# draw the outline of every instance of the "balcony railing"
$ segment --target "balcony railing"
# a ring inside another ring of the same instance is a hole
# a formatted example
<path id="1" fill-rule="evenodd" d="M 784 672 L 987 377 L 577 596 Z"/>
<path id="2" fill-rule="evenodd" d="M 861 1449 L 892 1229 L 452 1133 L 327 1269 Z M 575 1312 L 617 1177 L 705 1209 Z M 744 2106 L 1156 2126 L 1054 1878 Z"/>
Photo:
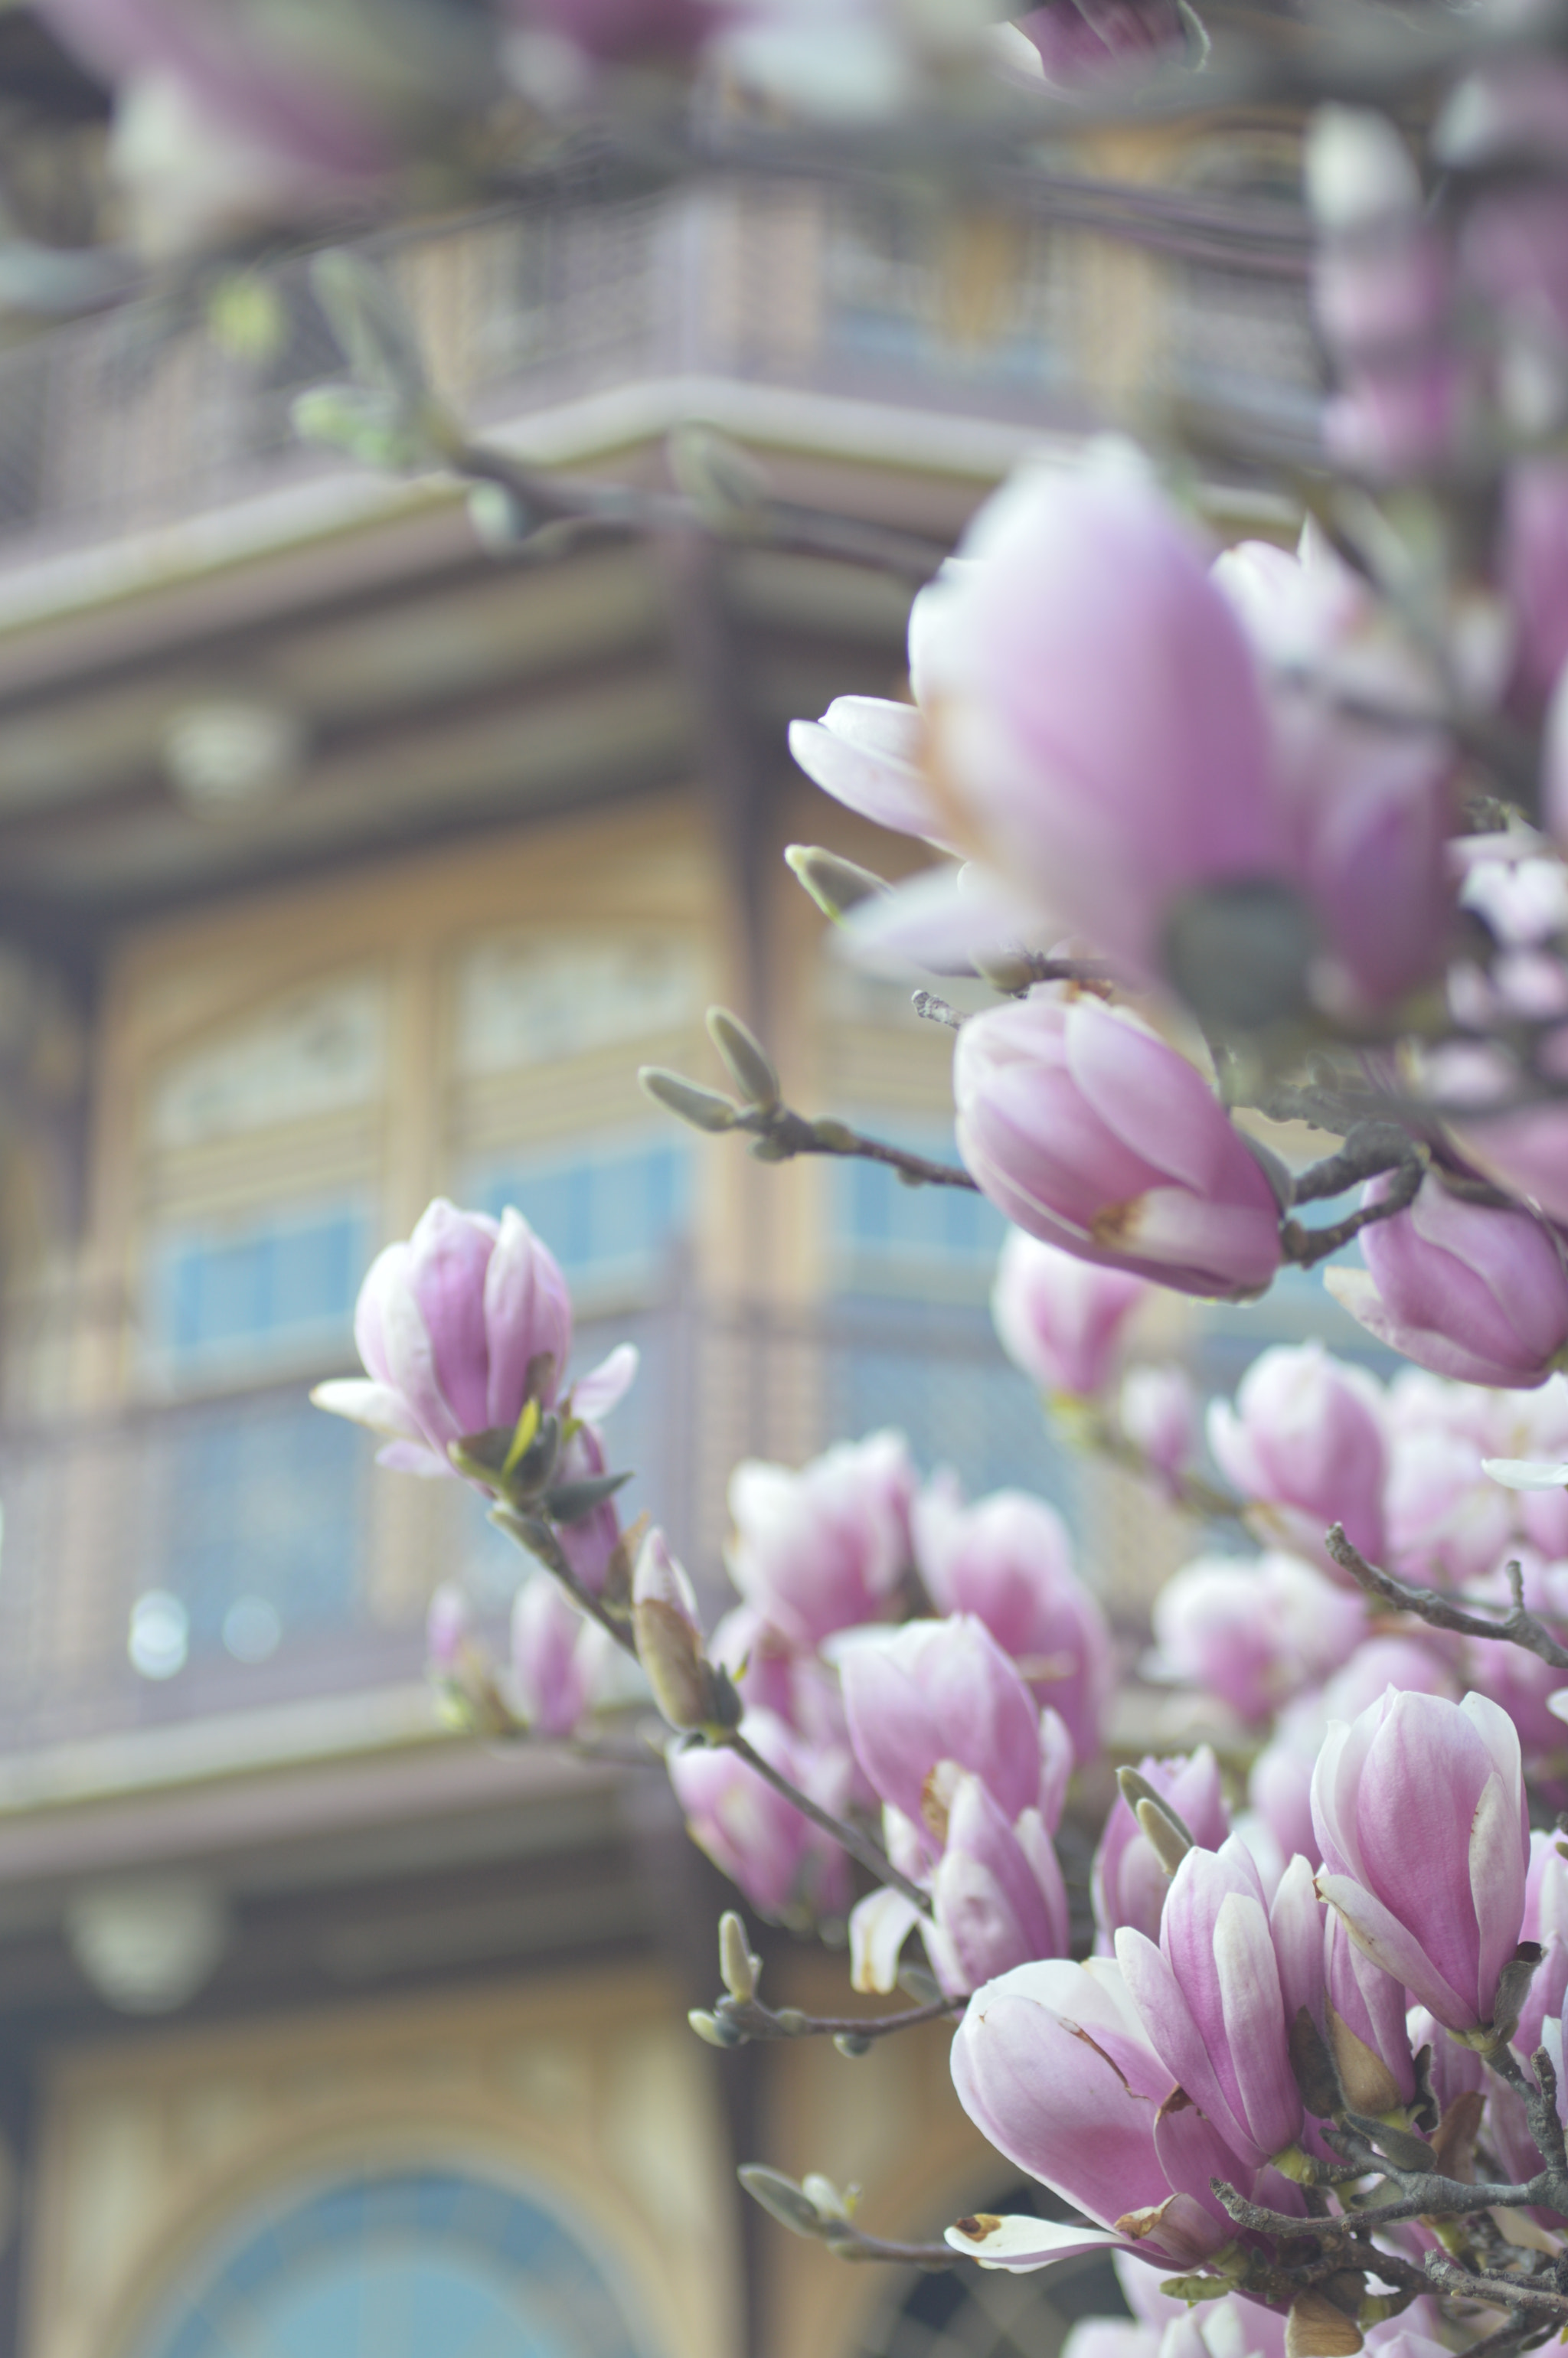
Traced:
<path id="1" fill-rule="evenodd" d="M 1211 389 L 1215 367 L 1259 379 L 1244 395 L 1303 411 L 1314 366 L 1299 294 L 1273 292 L 1260 333 L 1258 287 L 1207 271 L 1200 291 L 1097 284 L 1094 252 L 1044 224 L 1021 228 L 973 253 L 919 208 L 898 200 L 762 182 L 708 187 L 631 201 L 541 206 L 384 240 L 378 249 L 421 328 L 441 390 L 481 424 L 520 419 L 598 393 L 661 378 L 747 380 L 1040 428 L 1084 422 L 1109 312 L 1121 367 L 1131 338 L 1150 364 Z M 263 274 L 279 329 L 264 357 L 243 359 L 198 323 L 172 323 L 166 308 L 140 305 L 63 328 L 0 354 L 0 564 L 115 538 L 342 470 L 338 460 L 295 446 L 287 419 L 294 393 L 341 372 L 341 359 L 297 260 Z"/>
<path id="2" fill-rule="evenodd" d="M 424 1607 L 435 1582 L 461 1567 L 498 1634 L 522 1560 L 484 1521 L 481 1502 L 461 1487 L 376 1474 L 371 1437 L 311 1408 L 299 1383 L 0 1433 L 0 1754 L 404 1686 L 422 1671 Z M 1101 1529 L 1103 1507 L 1045 1433 L 1031 1385 L 1002 1359 L 981 1314 L 898 1304 L 843 1303 L 820 1313 L 648 1311 L 580 1336 L 577 1365 L 628 1334 L 643 1350 L 641 1378 L 610 1425 L 613 1464 L 638 1469 L 627 1505 L 656 1511 L 719 1610 L 726 1483 L 735 1462 L 752 1454 L 797 1463 L 834 1439 L 898 1424 L 924 1471 L 952 1463 L 974 1494 L 1014 1482 L 1054 1498 L 1072 1520 Z"/>

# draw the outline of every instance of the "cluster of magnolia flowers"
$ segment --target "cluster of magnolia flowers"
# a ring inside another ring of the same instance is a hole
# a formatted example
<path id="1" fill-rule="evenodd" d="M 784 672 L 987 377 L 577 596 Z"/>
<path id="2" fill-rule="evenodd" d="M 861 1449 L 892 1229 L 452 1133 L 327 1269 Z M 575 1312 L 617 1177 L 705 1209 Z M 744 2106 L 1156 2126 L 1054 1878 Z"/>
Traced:
<path id="1" fill-rule="evenodd" d="M 635 1372 L 626 1349 L 568 1387 L 572 1305 L 557 1263 L 515 1212 L 495 1221 L 439 1203 L 372 1268 L 358 1309 L 365 1379 L 319 1387 L 319 1404 L 379 1428 L 392 1467 L 470 1480 L 545 1568 L 519 1589 L 510 1679 L 491 1664 L 455 1592 L 438 1594 L 430 1626 L 436 1671 L 481 1732 L 568 1737 L 595 1724 L 607 1656 L 634 1654 L 665 1722 L 668 1770 L 692 1834 L 761 1913 L 799 1927 L 849 1920 L 852 1981 L 867 1994 L 921 1985 L 907 1946 L 918 1935 L 939 2007 L 959 2012 L 952 2067 L 961 2102 L 998 2151 L 1075 2209 L 1077 2223 L 988 2216 L 960 2221 L 948 2243 L 984 2266 L 1031 2269 L 1099 2248 L 1178 2277 L 1185 2299 L 1237 2290 L 1262 2312 L 1240 2345 L 1273 2353 L 1280 2312 L 1309 2297 L 1288 2268 L 1297 2223 L 1360 2217 L 1346 2186 L 1422 2167 L 1427 2210 L 1400 2202 L 1352 2258 L 1366 2278 L 1335 2310 L 1345 2350 L 1425 2290 L 1424 2258 L 1461 2249 L 1431 2186 L 1461 2187 L 1484 2164 L 1530 2212 L 1523 2238 L 1553 2252 L 1568 2189 L 1546 2178 L 1525 2070 L 1560 2065 L 1568 1974 L 1568 1848 L 1530 1824 L 1524 1767 L 1561 1774 L 1565 1733 L 1550 1708 L 1565 1679 L 1530 1655 L 1376 1612 L 1321 1540 L 1330 1520 L 1403 1576 L 1473 1603 L 1495 1593 L 1509 1554 L 1527 1562 L 1527 1595 L 1552 1613 L 1568 1568 L 1568 1498 L 1560 1487 L 1511 1487 L 1519 1457 L 1564 1455 L 1568 1380 L 1521 1398 L 1406 1374 L 1386 1388 L 1313 1345 L 1268 1352 L 1204 1423 L 1182 1369 L 1125 1362 L 1148 1286 L 1019 1235 L 1003 1254 L 994 1303 L 999 1330 L 1020 1364 L 1170 1497 L 1230 1508 L 1268 1553 L 1197 1558 L 1155 1600 L 1152 1672 L 1203 1697 L 1216 1742 L 1124 1768 L 1087 1867 L 1060 1843 L 1074 1811 L 1081 1823 L 1116 1701 L 1117 1646 L 1053 1509 L 1019 1491 L 968 1504 L 951 1475 L 922 1484 L 897 1433 L 838 1444 L 801 1471 L 749 1462 L 731 1481 L 733 1606 L 705 1637 L 691 1585 L 657 1531 L 621 1530 L 600 1420 Z M 719 2046 L 737 2044 L 750 2017 L 721 2009 L 697 2023 Z M 1166 2330 L 1162 2293 L 1134 2299 L 1142 2333 Z M 851 1858 L 877 1877 L 857 1898 Z"/>
<path id="2" fill-rule="evenodd" d="M 1134 453 L 1119 447 L 1018 478 L 982 511 L 957 557 L 916 600 L 909 633 L 913 704 L 847 697 L 790 736 L 796 758 L 821 787 L 867 817 L 970 857 L 888 892 L 868 874 L 835 902 L 857 954 L 990 978 L 1002 1002 L 957 1022 L 953 1077 L 959 1149 L 971 1178 L 1018 1226 L 1088 1260 L 1208 1298 L 1257 1295 L 1287 1259 L 1315 1260 L 1320 1241 L 1291 1215 L 1297 1202 L 1365 1178 L 1361 1271 L 1330 1270 L 1330 1289 L 1373 1335 L 1434 1372 L 1489 1387 L 1540 1384 L 1568 1346 L 1568 1122 L 1560 1068 L 1568 1054 L 1567 739 L 1548 729 L 1538 790 L 1544 833 L 1516 817 L 1482 834 L 1463 834 L 1465 799 L 1478 788 L 1470 724 L 1506 719 L 1568 660 L 1568 571 L 1515 596 L 1517 518 L 1502 514 L 1484 589 L 1436 620 L 1452 635 L 1435 643 L 1310 525 L 1298 555 L 1254 542 L 1212 557 Z M 1238 1101 L 1348 1132 L 1344 1165 L 1295 1180 L 1231 1118 Z M 1314 1088 L 1295 1080 L 1303 1054 L 1337 1042 L 1358 1055 Z M 1461 711 L 1456 683 L 1472 644 L 1484 644 L 1486 687 Z M 1546 537 L 1562 569 L 1568 546 L 1568 501 Z"/>

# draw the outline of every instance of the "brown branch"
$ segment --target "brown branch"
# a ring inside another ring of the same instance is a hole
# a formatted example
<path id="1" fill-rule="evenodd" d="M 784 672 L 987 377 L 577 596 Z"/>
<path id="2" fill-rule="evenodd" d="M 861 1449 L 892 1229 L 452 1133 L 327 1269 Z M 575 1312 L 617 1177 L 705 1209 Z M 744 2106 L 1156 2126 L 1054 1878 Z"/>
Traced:
<path id="1" fill-rule="evenodd" d="M 1285 1219 L 1281 1228 L 1281 1244 L 1285 1259 L 1306 1269 L 1333 1254 L 1368 1227 L 1396 1216 L 1408 1207 L 1420 1189 L 1426 1167 L 1425 1159 L 1409 1145 L 1386 1193 L 1379 1200 L 1364 1205 L 1336 1222 L 1320 1228 L 1311 1228 L 1293 1219 Z"/>
<path id="2" fill-rule="evenodd" d="M 1424 2273 L 1433 2285 L 1450 2295 L 1466 2297 L 1489 2306 L 1501 2306 L 1515 2309 L 1530 2309 L 1544 2316 L 1568 2322 L 1568 2296 L 1524 2280 L 1470 2273 L 1440 2253 L 1429 2251 L 1423 2257 Z"/>
<path id="3" fill-rule="evenodd" d="M 1368 2235 L 1401 2222 L 1421 2217 L 1459 2217 L 1493 2207 L 1527 2208 L 1549 2203 L 1554 2182 L 1547 2170 L 1524 2185 L 1454 2180 L 1436 2173 L 1397 2173 L 1401 2191 L 1398 2201 L 1371 2203 L 1351 2212 L 1322 2218 L 1296 2217 L 1267 2209 L 1249 2201 L 1226 2181 L 1211 2179 L 1211 2188 L 1228 2214 L 1242 2227 L 1277 2238 L 1329 2240 L 1346 2235 Z M 1380 2166 L 1391 2181 L 1397 2178 L 1385 2158 L 1379 2158 Z"/>
<path id="4" fill-rule="evenodd" d="M 1568 1650 L 1522 1603 L 1522 1574 L 1517 1563 L 1507 1567 L 1515 1599 L 1512 1608 L 1496 1620 L 1462 1609 L 1435 1591 L 1406 1583 L 1368 1563 L 1348 1540 L 1342 1525 L 1336 1523 L 1328 1530 L 1325 1543 L 1332 1559 L 1367 1592 L 1398 1611 L 1411 1614 L 1433 1627 L 1474 1638 L 1514 1644 L 1530 1652 L 1554 1669 L 1568 1671 Z"/>
<path id="5" fill-rule="evenodd" d="M 967 1996 L 942 1998 L 925 2006 L 881 2017 L 825 2017 L 807 2015 L 796 2008 L 770 2009 L 754 1998 L 746 2002 L 731 1996 L 720 1997 L 712 2010 L 716 2016 L 747 2039 L 783 2039 L 825 2036 L 855 2043 L 867 2042 L 947 2017 L 963 2009 L 969 2003 Z"/>

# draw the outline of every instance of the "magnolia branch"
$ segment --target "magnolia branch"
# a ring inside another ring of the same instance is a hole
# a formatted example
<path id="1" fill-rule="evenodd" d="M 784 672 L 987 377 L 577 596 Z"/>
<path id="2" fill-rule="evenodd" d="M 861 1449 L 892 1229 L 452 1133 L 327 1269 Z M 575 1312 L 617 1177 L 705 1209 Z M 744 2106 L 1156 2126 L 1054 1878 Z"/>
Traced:
<path id="1" fill-rule="evenodd" d="M 817 1804 L 778 1770 L 736 1729 L 709 1739 L 730 1750 L 821 1830 L 825 1832 L 880 1881 L 901 1893 L 924 1915 L 930 1912 L 929 1896 L 895 1866 L 879 1844 L 850 1821 L 838 1819 Z"/>
<path id="2" fill-rule="evenodd" d="M 793 2006 L 772 2010 L 753 1996 L 747 2000 L 727 1995 L 717 2001 L 712 2013 L 721 2023 L 740 2035 L 741 2040 L 784 2040 L 808 2037 L 831 2037 L 848 2054 L 864 2052 L 873 2041 L 914 2028 L 951 2017 L 968 2005 L 968 1996 L 946 1997 L 920 2006 L 881 2017 L 827 2017 L 808 2015 Z"/>
<path id="3" fill-rule="evenodd" d="M 1398 1611 L 1410 1614 L 1436 1628 L 1477 1639 L 1512 1643 L 1532 1653 L 1552 1668 L 1568 1671 L 1568 1650 L 1524 1605 L 1521 1567 L 1515 1562 L 1506 1568 L 1515 1601 L 1510 1610 L 1496 1619 L 1465 1609 L 1434 1590 L 1408 1584 L 1368 1563 L 1346 1536 L 1343 1525 L 1334 1524 L 1325 1535 L 1325 1545 L 1332 1559 L 1367 1592 Z"/>

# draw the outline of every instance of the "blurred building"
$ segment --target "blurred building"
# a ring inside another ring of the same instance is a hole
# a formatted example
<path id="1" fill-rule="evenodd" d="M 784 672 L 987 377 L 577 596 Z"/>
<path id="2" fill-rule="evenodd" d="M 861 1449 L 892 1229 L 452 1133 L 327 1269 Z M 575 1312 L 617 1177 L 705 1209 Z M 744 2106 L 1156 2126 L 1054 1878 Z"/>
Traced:
<path id="1" fill-rule="evenodd" d="M 423 1612 L 435 1581 L 461 1572 L 499 1630 L 520 1568 L 460 1488 L 374 1474 L 368 1438 L 308 1407 L 308 1384 L 351 1365 L 351 1308 L 368 1260 L 436 1195 L 524 1209 L 564 1262 L 580 1311 L 578 1368 L 630 1336 L 643 1368 L 610 1433 L 692 1568 L 719 1580 L 728 1469 L 748 1453 L 789 1459 L 889 1422 L 979 1490 L 1017 1480 L 1058 1500 L 1095 1563 L 1170 1562 L 1171 1537 L 1126 1489 L 1075 1472 L 991 1341 L 983 1305 L 999 1228 L 974 1198 L 906 1190 L 865 1164 L 763 1166 L 666 1120 L 636 1090 L 640 1062 L 719 1078 L 701 1023 L 712 1000 L 741 1009 L 777 1052 L 792 1100 L 931 1152 L 949 1147 L 948 1035 L 835 958 L 779 854 L 795 839 L 888 856 L 788 765 L 784 726 L 844 691 L 899 692 L 907 596 L 879 572 L 775 548 L 601 535 L 543 562 L 497 560 L 449 483 L 389 481 L 291 445 L 288 398 L 340 366 L 302 271 L 265 277 L 277 321 L 250 358 L 146 304 L 83 319 L 0 352 L 0 1216 L 6 1247 L 0 1476 L 0 2346 L 28 2358 L 993 2358 L 1054 2350 L 1075 2291 L 853 2273 L 741 2211 L 736 2158 L 862 2181 L 873 2226 L 924 2230 L 996 2195 L 996 2174 L 948 2093 L 942 2044 L 848 2062 L 827 2046 L 717 2060 L 681 2018 L 713 1995 L 717 1883 L 684 1836 L 657 1774 L 485 1748 L 438 1728 L 422 1668 Z M 1299 410 L 1311 371 L 1294 296 L 1195 265 L 1178 279 L 1091 238 L 818 188 L 747 183 L 461 221 L 385 244 L 446 391 L 494 441 L 542 463 L 654 484 L 671 427 L 708 419 L 761 458 L 783 495 L 950 538 L 1012 460 L 1142 383 Z M 842 1967 L 780 1945 L 773 1985 L 838 2006 Z"/>

